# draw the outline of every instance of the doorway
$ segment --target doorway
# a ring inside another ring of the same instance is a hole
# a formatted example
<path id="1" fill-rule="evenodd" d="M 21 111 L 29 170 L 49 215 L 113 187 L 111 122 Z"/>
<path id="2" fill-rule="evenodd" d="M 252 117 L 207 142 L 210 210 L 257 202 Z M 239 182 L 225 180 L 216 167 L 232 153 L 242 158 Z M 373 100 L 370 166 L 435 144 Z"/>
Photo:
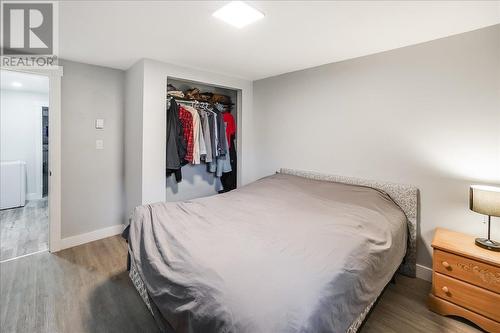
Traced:
<path id="1" fill-rule="evenodd" d="M 49 110 L 50 90 L 49 76 L 5 70 L 1 70 L 1 102 L 0 113 L 1 117 L 0 158 L 0 172 L 1 176 L 0 189 L 0 263 L 36 253 L 47 251 L 49 247 L 49 153 Z"/>
<path id="2" fill-rule="evenodd" d="M 49 111 L 48 107 L 42 107 L 42 150 L 43 154 L 42 165 L 42 176 L 43 174 L 42 183 L 42 193 L 43 197 L 48 197 L 49 169 Z"/>

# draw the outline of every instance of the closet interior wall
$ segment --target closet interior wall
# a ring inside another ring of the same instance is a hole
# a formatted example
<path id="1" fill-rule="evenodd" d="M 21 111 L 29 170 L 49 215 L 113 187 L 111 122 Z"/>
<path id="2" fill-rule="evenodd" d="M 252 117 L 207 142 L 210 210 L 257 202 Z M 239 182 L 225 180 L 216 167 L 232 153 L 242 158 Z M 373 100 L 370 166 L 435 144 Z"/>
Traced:
<path id="1" fill-rule="evenodd" d="M 219 177 L 215 177 L 213 173 L 208 172 L 206 164 L 202 162 L 201 164 L 197 165 L 188 164 L 182 167 L 182 181 L 177 183 L 173 175 L 167 177 L 166 186 L 166 202 L 172 202 L 193 199 L 217 194 L 223 188 Z M 181 91 L 185 91 L 189 89 L 196 88 L 203 92 L 222 94 L 230 97 L 233 104 L 231 111 L 237 125 L 239 120 L 237 116 L 239 105 L 237 98 L 238 91 L 202 83 L 168 77 L 167 83 L 172 85 Z M 237 136 L 235 142 L 237 148 Z"/>

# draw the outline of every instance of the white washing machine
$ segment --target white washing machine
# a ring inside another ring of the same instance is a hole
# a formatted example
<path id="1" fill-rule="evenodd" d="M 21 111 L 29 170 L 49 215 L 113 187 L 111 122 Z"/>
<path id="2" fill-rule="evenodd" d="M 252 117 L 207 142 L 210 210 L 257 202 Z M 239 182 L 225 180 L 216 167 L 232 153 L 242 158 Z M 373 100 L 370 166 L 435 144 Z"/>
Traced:
<path id="1" fill-rule="evenodd" d="M 0 209 L 5 209 L 25 206 L 26 200 L 26 163 L 23 161 L 2 161 L 0 164 Z"/>

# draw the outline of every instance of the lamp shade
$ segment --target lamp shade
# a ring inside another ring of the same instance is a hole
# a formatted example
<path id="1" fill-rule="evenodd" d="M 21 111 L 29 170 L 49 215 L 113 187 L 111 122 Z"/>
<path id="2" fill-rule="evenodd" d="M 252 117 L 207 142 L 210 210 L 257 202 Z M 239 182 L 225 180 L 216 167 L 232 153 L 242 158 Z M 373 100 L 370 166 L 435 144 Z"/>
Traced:
<path id="1" fill-rule="evenodd" d="M 472 185 L 470 188 L 470 208 L 472 211 L 486 215 L 500 217 L 500 187 L 487 186 L 479 185 Z"/>

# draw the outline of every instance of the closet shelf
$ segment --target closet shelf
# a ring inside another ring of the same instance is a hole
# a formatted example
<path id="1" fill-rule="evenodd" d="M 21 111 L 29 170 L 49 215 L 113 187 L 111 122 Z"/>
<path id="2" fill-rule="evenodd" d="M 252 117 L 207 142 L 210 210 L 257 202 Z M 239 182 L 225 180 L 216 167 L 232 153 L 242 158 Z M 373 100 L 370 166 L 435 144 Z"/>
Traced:
<path id="1" fill-rule="evenodd" d="M 229 106 L 233 106 L 236 104 L 232 103 L 224 103 L 220 102 L 214 103 L 210 101 L 205 101 L 193 99 L 168 96 L 167 99 L 167 101 L 172 100 L 172 99 L 178 102 L 183 102 L 200 103 L 217 104 L 217 103 L 222 105 Z"/>

